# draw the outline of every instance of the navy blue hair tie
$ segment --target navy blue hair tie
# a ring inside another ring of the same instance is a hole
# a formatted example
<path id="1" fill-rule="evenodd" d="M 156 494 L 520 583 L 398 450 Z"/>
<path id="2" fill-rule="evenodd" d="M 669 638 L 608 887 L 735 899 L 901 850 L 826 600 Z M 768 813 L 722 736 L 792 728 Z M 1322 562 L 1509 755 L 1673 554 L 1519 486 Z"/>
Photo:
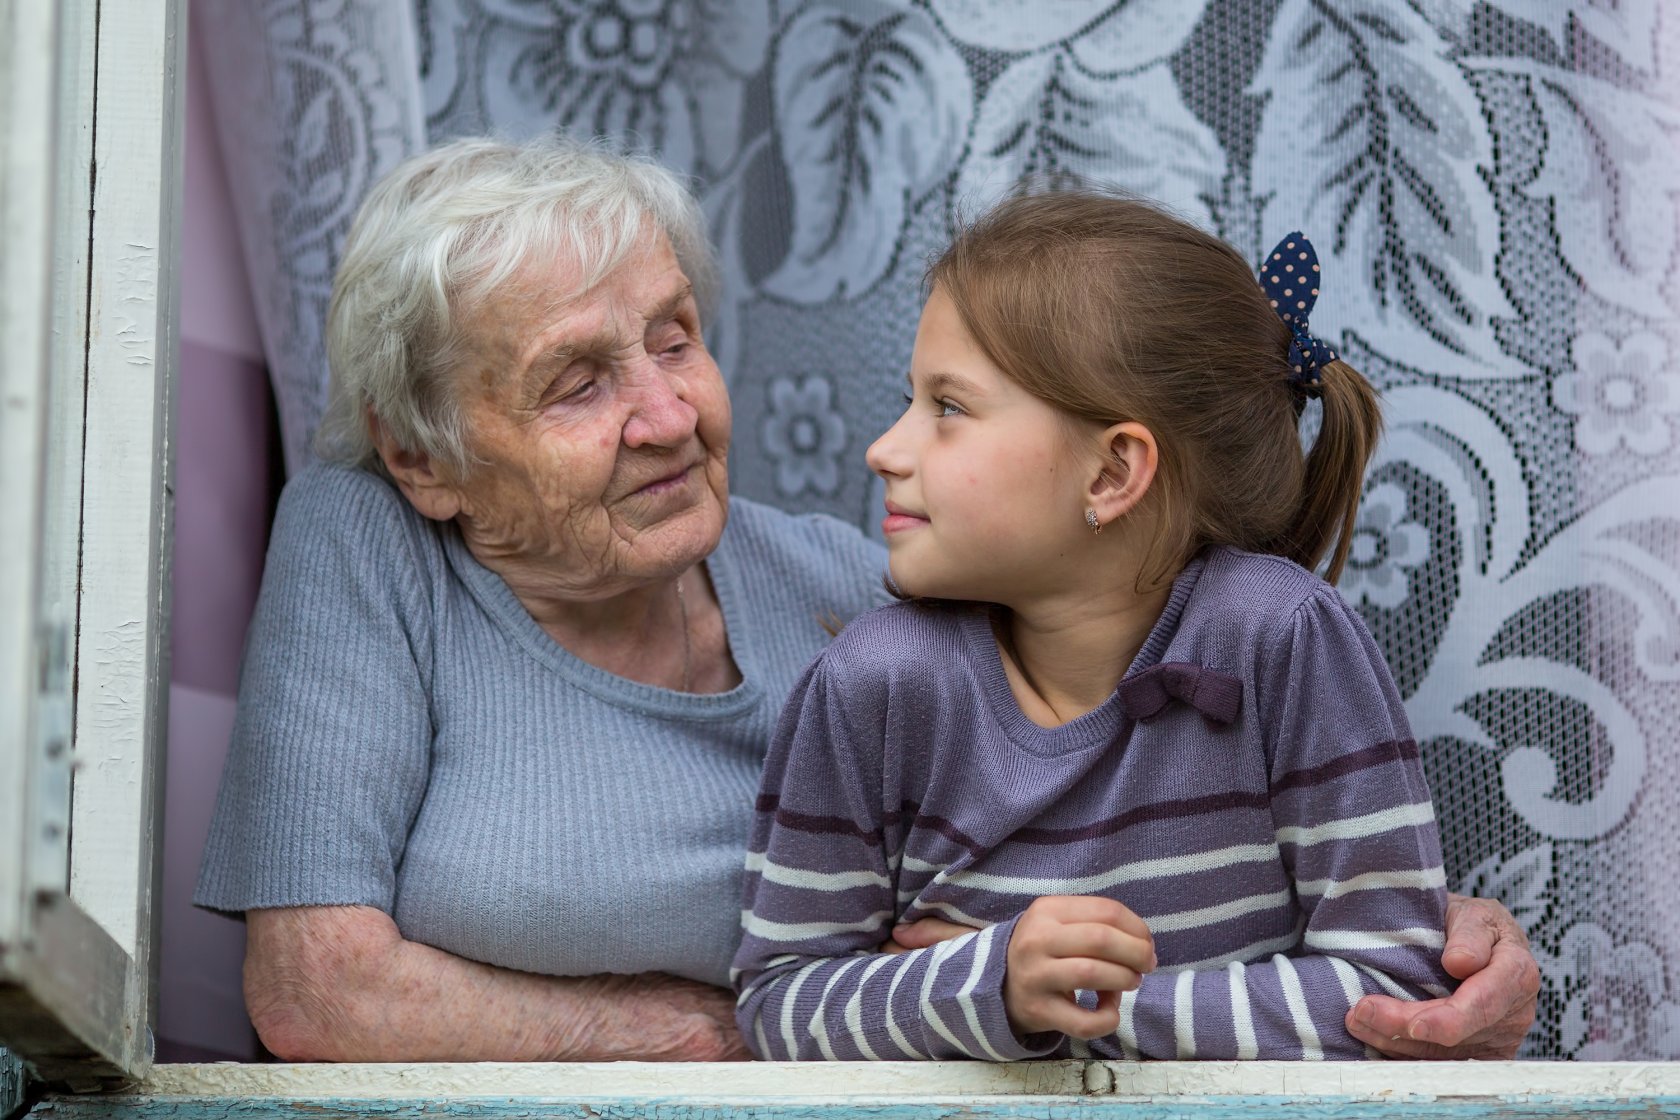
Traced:
<path id="1" fill-rule="evenodd" d="M 1270 303 L 1293 336 L 1287 360 L 1292 370 L 1291 385 L 1309 397 L 1319 397 L 1322 386 L 1321 367 L 1338 359 L 1335 351 L 1313 335 L 1308 328 L 1308 317 L 1319 295 L 1320 267 L 1314 248 L 1301 231 L 1294 231 L 1287 235 L 1262 262 L 1260 280 Z"/>

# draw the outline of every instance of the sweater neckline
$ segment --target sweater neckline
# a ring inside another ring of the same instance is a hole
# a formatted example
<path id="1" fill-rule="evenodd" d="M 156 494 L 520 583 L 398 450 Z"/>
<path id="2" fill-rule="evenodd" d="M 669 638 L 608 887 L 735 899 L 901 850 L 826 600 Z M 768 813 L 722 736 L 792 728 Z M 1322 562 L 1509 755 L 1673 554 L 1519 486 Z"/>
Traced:
<path id="1" fill-rule="evenodd" d="M 1028 752 L 1045 756 L 1065 754 L 1115 742 L 1128 722 L 1117 687 L 1101 705 L 1066 723 L 1052 728 L 1043 727 L 1026 716 L 1012 690 L 992 626 L 993 609 L 981 604 L 962 613 L 959 625 L 985 697 L 995 720 L 1011 741 Z M 1122 678 L 1122 682 L 1160 663 L 1180 625 L 1188 603 L 1205 566 L 1206 556 L 1198 553 L 1175 578 L 1166 604 Z"/>
<path id="2" fill-rule="evenodd" d="M 453 522 L 440 526 L 447 559 L 474 598 L 504 633 L 539 664 L 595 697 L 620 708 L 661 717 L 691 720 L 721 720 L 736 717 L 758 704 L 763 697 L 739 586 L 738 559 L 732 546 L 732 537 L 727 522 L 718 545 L 701 563 L 719 600 L 728 646 L 743 679 L 733 688 L 723 693 L 689 693 L 631 680 L 585 662 L 552 638 L 529 613 L 503 579 L 478 561 L 471 553 Z"/>

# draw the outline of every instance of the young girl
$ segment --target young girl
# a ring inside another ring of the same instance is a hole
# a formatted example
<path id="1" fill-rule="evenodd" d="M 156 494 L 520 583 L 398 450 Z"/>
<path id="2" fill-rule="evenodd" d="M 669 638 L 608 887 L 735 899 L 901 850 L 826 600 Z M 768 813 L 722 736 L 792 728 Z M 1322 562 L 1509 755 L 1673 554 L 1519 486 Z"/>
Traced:
<path id="1" fill-rule="evenodd" d="M 1296 233 L 1267 257 L 1259 282 L 1228 245 L 1140 202 L 1081 191 L 1010 200 L 965 231 L 932 267 L 903 416 L 867 453 L 885 484 L 891 580 L 908 599 L 852 621 L 795 687 L 767 760 L 747 862 L 743 941 L 735 961 L 739 1026 L 763 1059 L 1021 1058 L 1068 1054 L 1120 1058 L 1358 1058 L 1366 1053 L 1344 1030 L 1345 1013 L 1363 994 L 1443 995 L 1444 881 L 1432 807 L 1396 686 L 1364 625 L 1313 567 L 1340 572 L 1380 416 L 1372 387 L 1306 329 L 1320 274 L 1310 245 Z M 975 927 L 976 932 L 908 953 L 877 953 L 897 923 L 927 916 Z M 1321 428 L 1304 455 L 1297 423 L 1309 396 L 1322 400 Z"/>

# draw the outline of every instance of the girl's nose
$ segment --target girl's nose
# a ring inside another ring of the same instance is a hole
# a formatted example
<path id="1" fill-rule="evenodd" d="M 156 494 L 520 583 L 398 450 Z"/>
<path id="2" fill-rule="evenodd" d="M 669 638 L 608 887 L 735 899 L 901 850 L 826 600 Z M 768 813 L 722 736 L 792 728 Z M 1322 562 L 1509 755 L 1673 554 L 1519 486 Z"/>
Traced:
<path id="1" fill-rule="evenodd" d="M 902 476 L 909 471 L 909 458 L 905 449 L 905 442 L 899 430 L 903 423 L 902 418 L 872 444 L 866 452 L 866 463 L 874 473 L 883 476 Z"/>

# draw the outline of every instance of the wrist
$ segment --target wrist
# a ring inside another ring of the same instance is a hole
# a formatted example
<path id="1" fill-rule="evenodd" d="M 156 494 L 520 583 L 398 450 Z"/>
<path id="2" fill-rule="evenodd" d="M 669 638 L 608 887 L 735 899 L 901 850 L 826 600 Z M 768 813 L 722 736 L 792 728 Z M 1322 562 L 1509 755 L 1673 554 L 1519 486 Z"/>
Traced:
<path id="1" fill-rule="evenodd" d="M 633 997 L 623 982 L 625 977 L 604 974 L 576 977 L 549 977 L 552 993 L 550 1013 L 540 1016 L 545 1034 L 540 1049 L 547 1061 L 606 1061 L 624 1059 L 627 1055 L 615 1052 L 622 1033 L 611 1029 L 610 1016 L 622 1013 L 624 1001 Z"/>

